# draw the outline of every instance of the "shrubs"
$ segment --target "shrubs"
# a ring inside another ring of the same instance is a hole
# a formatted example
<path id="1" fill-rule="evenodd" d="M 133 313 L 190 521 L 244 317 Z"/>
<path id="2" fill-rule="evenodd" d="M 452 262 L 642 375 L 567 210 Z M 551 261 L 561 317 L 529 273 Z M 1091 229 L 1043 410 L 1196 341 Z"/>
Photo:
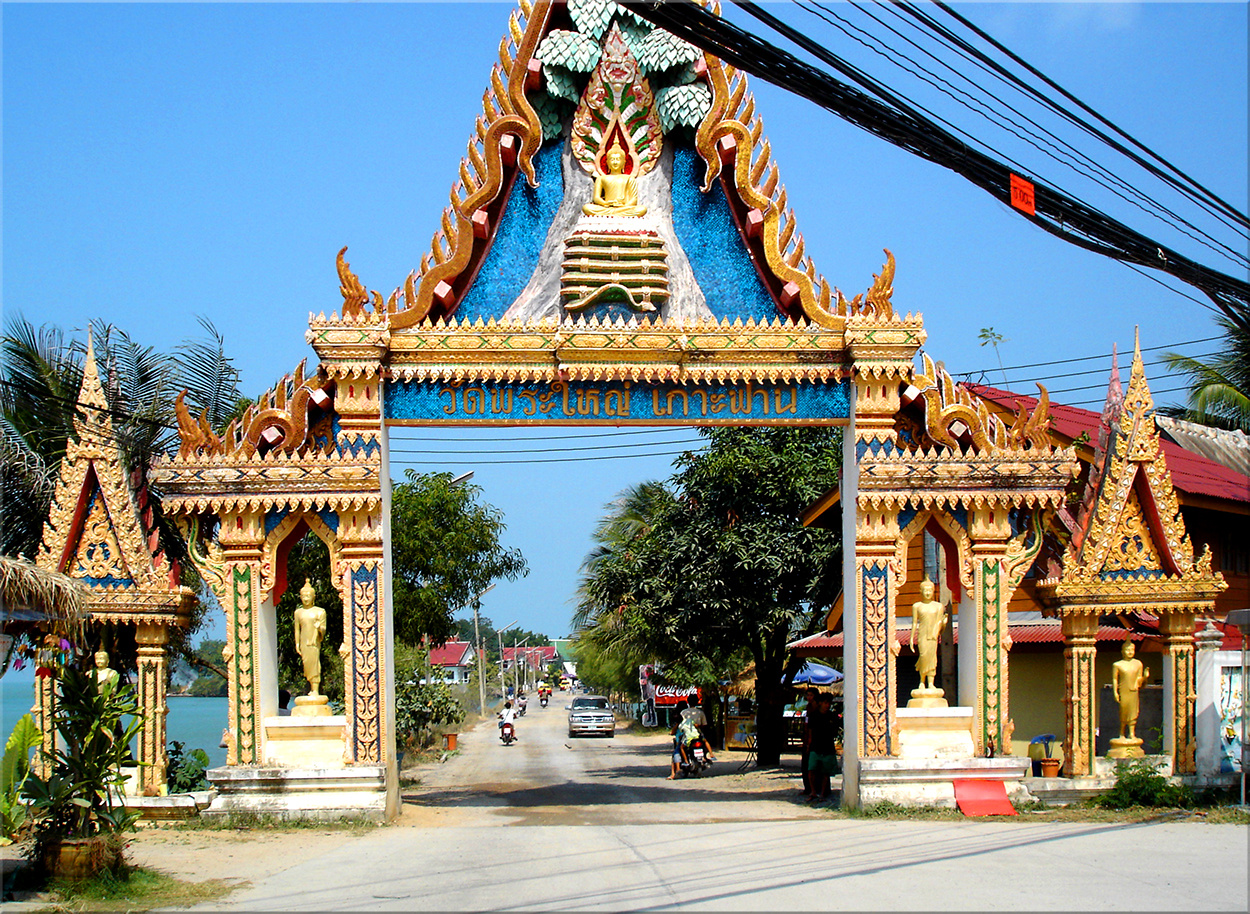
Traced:
<path id="1" fill-rule="evenodd" d="M 1101 808 L 1122 810 L 1134 806 L 1143 807 L 1192 808 L 1196 805 L 1195 795 L 1188 787 L 1172 783 L 1158 771 L 1148 759 L 1139 759 L 1128 763 L 1122 763 L 1117 766 L 1115 785 L 1095 801 Z"/>
<path id="2" fill-rule="evenodd" d="M 22 833 L 27 820 L 26 805 L 19 799 L 30 769 L 30 755 L 32 750 L 40 744 L 42 736 L 31 715 L 27 714 L 18 720 L 6 743 L 0 768 L 0 846 L 7 845 L 18 839 Z"/>
<path id="3" fill-rule="evenodd" d="M 143 725 L 134 691 L 129 685 L 100 685 L 93 675 L 65 666 L 60 673 L 60 693 L 53 719 L 60 736 L 52 760 L 52 773 L 46 778 L 31 772 L 23 788 L 34 822 L 34 858 L 55 872 L 61 846 L 91 840 L 89 851 L 68 847 L 76 864 L 114 868 L 121 863 L 121 832 L 131 829 L 139 814 L 129 811 L 115 799 L 124 782 L 120 767 L 129 760 L 129 745 Z"/>
<path id="4" fill-rule="evenodd" d="M 204 775 L 211 761 L 204 749 L 197 748 L 187 752 L 182 742 L 174 740 L 169 743 L 167 751 L 167 784 L 169 793 L 183 793 L 207 789 L 210 785 Z"/>
<path id="5" fill-rule="evenodd" d="M 442 682 L 421 684 L 418 677 L 419 669 L 413 668 L 405 678 L 397 677 L 395 709 L 396 719 L 396 731 L 402 743 L 418 747 L 431 745 L 440 729 L 459 725 L 465 719 L 465 710 L 450 685 Z"/>

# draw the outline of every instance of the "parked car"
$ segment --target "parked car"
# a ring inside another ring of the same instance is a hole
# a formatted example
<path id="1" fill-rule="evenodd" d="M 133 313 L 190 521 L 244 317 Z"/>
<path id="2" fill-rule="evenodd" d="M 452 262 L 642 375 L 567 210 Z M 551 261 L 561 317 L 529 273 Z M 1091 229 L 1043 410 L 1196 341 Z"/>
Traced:
<path id="1" fill-rule="evenodd" d="M 614 738 L 615 718 L 607 698 L 602 695 L 576 696 L 568 707 L 568 733 L 570 737 L 588 733 L 601 733 Z"/>

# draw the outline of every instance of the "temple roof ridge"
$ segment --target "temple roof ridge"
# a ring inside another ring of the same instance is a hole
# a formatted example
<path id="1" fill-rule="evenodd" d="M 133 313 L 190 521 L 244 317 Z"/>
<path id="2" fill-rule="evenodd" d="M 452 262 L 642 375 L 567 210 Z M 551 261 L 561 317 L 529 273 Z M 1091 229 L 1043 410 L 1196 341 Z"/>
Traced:
<path id="1" fill-rule="evenodd" d="M 683 130 L 681 144 L 690 142 L 703 173 L 693 186 L 702 194 L 725 192 L 734 211 L 736 244 L 756 265 L 763 297 L 772 313 L 743 314 L 759 326 L 778 318 L 839 331 L 850 316 L 892 319 L 893 257 L 868 290 L 848 301 L 818 274 L 800 233 L 744 73 L 655 26 L 612 0 L 521 0 L 509 20 L 448 204 L 421 264 L 388 298 L 366 289 L 339 256 L 344 322 L 370 309 L 388 317 L 391 330 L 419 329 L 440 318 L 454 319 L 474 287 L 504 221 L 509 199 L 524 187 L 540 193 L 538 154 L 546 142 L 565 135 L 569 105 L 576 104 L 575 158 L 586 168 L 587 156 L 583 134 L 589 129 L 590 151 L 609 147 L 614 120 L 601 125 L 582 120 L 587 99 L 581 86 L 588 74 L 593 89 L 609 49 L 627 46 L 642 74 L 632 108 L 621 110 L 619 123 L 627 129 L 631 157 L 636 139 L 645 157 L 639 160 L 642 176 L 651 168 L 657 148 Z M 659 80 L 653 96 L 645 84 L 651 76 Z M 536 300 L 546 307 L 550 295 L 541 289 Z M 512 301 L 508 296 L 487 297 L 485 302 Z M 715 0 L 698 0 L 718 12 Z M 565 186 L 561 200 L 573 193 Z M 640 132 L 642 120 L 652 125 Z"/>

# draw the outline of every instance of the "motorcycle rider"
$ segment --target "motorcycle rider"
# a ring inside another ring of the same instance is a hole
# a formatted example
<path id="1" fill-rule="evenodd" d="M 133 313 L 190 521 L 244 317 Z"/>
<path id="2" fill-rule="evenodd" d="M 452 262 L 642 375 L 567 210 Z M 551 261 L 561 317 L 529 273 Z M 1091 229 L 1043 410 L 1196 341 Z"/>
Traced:
<path id="1" fill-rule="evenodd" d="M 524 716 L 527 705 L 527 699 L 524 693 L 518 693 L 517 702 L 517 716 Z"/>
<path id="2" fill-rule="evenodd" d="M 503 710 L 498 713 L 498 728 L 502 731 L 505 724 L 510 724 L 513 729 L 514 738 L 516 738 L 516 727 L 515 722 L 516 718 L 516 714 L 511 701 L 506 701 Z"/>

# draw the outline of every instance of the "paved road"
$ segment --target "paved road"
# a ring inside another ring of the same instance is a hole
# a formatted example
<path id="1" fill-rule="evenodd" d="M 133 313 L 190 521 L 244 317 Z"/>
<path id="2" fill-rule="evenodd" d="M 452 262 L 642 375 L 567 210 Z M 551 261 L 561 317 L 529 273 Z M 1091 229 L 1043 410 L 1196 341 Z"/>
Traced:
<path id="1" fill-rule="evenodd" d="M 706 780 L 668 782 L 664 736 L 569 740 L 564 730 L 564 697 L 544 712 L 535 707 L 520 723 L 518 744 L 503 748 L 490 724 L 462 736 L 460 755 L 421 774 L 421 785 L 406 792 L 406 812 L 399 824 L 286 859 L 289 865 L 232 894 L 217 910 L 792 910 L 1247 910 L 1247 830 L 1243 827 L 1161 822 L 1129 826 L 1047 823 L 1021 820 L 932 822 L 831 818 L 827 812 L 797 804 L 795 776 L 755 772 L 739 777 L 724 760 Z"/>

